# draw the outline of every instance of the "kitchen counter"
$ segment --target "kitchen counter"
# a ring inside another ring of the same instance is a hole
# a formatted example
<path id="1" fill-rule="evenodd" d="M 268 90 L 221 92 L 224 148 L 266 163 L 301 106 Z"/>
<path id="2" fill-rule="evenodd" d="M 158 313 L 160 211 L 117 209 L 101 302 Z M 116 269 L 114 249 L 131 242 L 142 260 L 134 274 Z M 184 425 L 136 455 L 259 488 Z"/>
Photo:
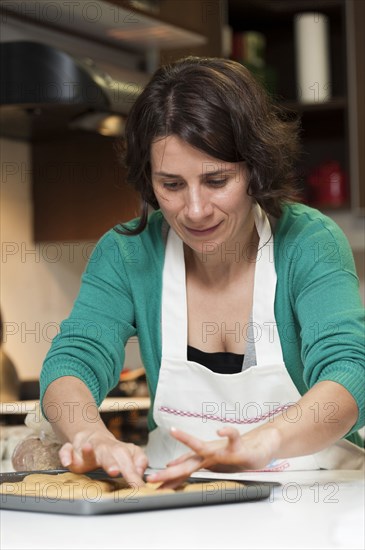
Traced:
<path id="1" fill-rule="evenodd" d="M 261 501 L 133 513 L 98 516 L 70 516 L 1 510 L 1 533 L 0 546 L 3 550 L 18 549 L 115 549 L 119 548 L 132 549 L 289 549 L 364 549 L 364 471 L 318 471 L 314 472 L 282 472 L 281 486 L 275 488 L 270 498 Z M 251 473 L 250 478 L 259 475 Z"/>

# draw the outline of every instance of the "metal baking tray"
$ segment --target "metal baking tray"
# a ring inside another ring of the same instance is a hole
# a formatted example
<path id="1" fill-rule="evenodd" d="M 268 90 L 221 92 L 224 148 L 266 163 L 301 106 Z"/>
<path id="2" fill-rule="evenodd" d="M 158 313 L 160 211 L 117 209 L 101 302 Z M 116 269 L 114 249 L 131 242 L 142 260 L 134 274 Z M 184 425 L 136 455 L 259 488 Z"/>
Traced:
<path id="1" fill-rule="evenodd" d="M 135 487 L 123 498 L 118 497 L 80 498 L 65 499 L 61 498 L 49 498 L 43 496 L 0 494 L 0 509 L 78 515 L 88 515 L 120 513 L 204 505 L 237 503 L 247 501 L 261 500 L 269 497 L 273 486 L 279 484 L 275 483 L 248 481 L 236 482 L 238 488 L 224 487 L 224 480 L 210 480 L 195 477 L 187 479 L 188 483 L 202 483 L 202 489 L 190 492 L 178 491 L 174 493 L 158 494 L 158 490 L 153 495 L 138 495 L 138 491 Z M 0 474 L 0 484 L 7 482 L 21 482 L 26 475 L 38 473 L 55 475 L 68 472 L 67 468 L 58 470 L 50 470 L 4 473 Z M 85 474 L 92 479 L 105 480 L 115 480 L 115 477 L 111 478 L 101 469 Z M 222 487 L 217 487 L 216 482 L 222 482 Z"/>

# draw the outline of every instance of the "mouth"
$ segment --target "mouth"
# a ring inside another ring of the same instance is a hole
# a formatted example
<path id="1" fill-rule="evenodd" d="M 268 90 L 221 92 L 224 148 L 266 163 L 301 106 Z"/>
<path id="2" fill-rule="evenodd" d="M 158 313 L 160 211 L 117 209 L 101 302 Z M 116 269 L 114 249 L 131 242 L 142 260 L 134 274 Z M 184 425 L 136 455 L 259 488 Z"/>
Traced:
<path id="1" fill-rule="evenodd" d="M 206 228 L 198 229 L 188 228 L 190 227 L 185 226 L 185 229 L 191 234 L 197 236 L 203 236 L 212 234 L 220 225 L 222 223 L 220 222 L 214 226 Z"/>

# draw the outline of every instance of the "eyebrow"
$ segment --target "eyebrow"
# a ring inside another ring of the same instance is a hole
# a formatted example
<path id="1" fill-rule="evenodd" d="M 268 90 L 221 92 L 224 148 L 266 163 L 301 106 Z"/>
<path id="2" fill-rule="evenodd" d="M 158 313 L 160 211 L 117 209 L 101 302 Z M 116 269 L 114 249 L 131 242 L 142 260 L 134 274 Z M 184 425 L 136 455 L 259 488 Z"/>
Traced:
<path id="1" fill-rule="evenodd" d="M 226 173 L 237 172 L 237 168 L 232 168 L 228 169 L 222 169 L 210 172 L 204 172 L 204 173 L 200 175 L 200 177 L 209 176 L 209 177 L 222 174 L 222 173 Z M 173 174 L 165 172 L 154 172 L 153 174 L 154 176 L 175 177 L 181 177 L 177 174 Z"/>

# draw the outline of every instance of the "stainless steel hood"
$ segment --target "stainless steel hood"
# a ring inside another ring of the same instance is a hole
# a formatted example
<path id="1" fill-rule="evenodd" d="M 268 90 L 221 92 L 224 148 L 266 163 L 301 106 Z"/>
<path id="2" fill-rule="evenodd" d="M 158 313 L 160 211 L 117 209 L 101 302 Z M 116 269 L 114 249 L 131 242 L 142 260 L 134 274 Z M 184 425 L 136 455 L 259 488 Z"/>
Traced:
<path id="1" fill-rule="evenodd" d="M 0 135 L 9 138 L 34 140 L 49 138 L 71 131 L 82 130 L 93 130 L 105 135 L 119 135 L 123 133 L 124 120 L 135 100 L 141 92 L 144 84 L 148 79 L 148 75 L 118 68 L 119 79 L 114 78 L 90 58 L 77 58 L 68 53 L 41 43 L 25 41 L 0 42 Z"/>

